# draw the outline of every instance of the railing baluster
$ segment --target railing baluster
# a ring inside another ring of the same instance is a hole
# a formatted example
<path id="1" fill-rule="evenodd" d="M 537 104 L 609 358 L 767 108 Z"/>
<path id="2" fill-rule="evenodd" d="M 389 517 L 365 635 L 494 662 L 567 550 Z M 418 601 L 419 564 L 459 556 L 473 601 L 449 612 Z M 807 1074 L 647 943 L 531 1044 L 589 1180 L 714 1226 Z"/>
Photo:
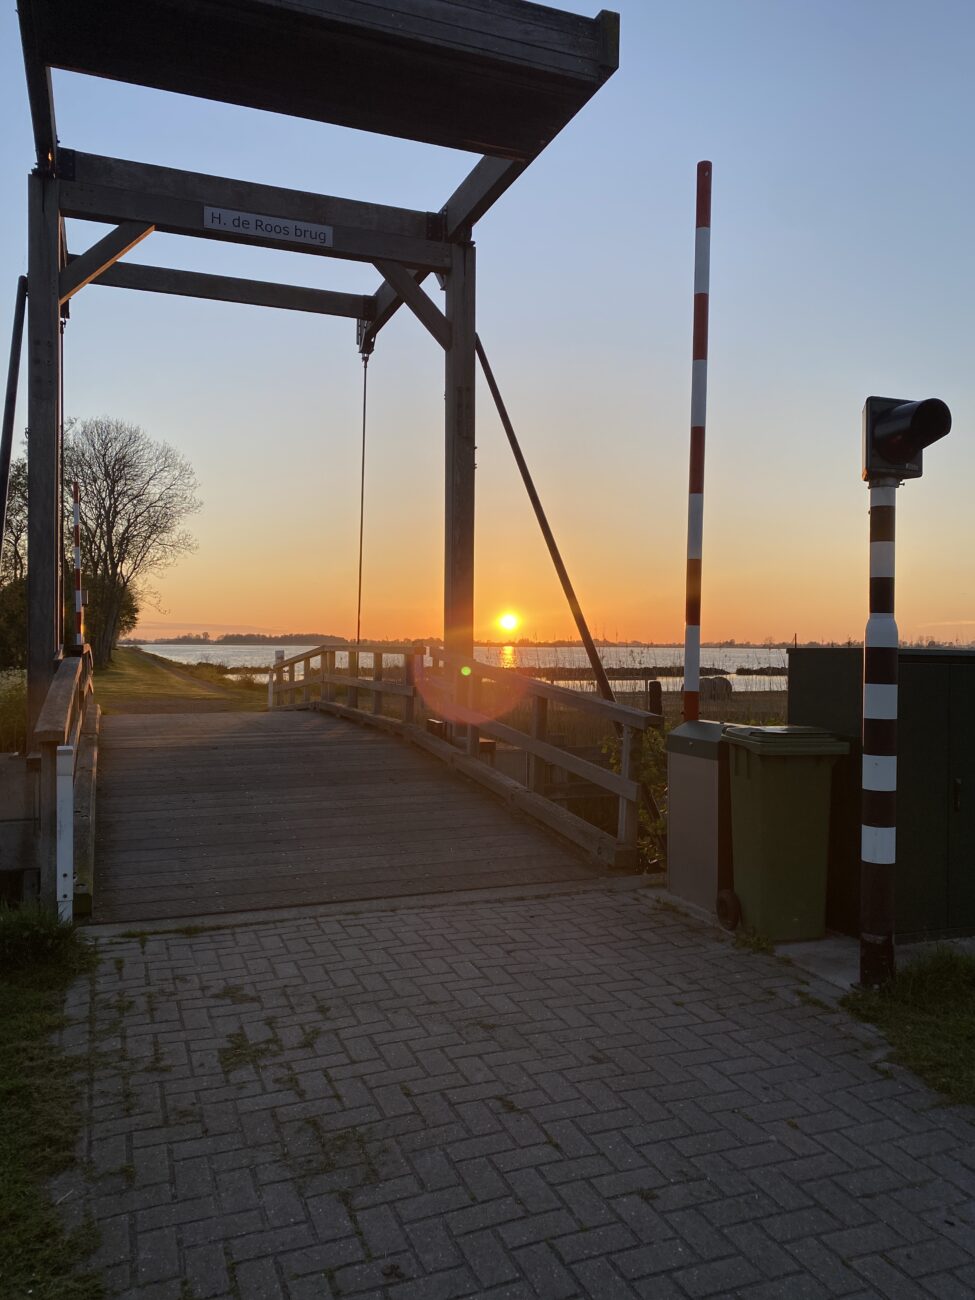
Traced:
<path id="1" fill-rule="evenodd" d="M 383 661 L 383 652 L 374 650 L 373 653 L 373 678 L 374 682 L 381 683 L 383 679 L 384 666 Z M 374 715 L 381 714 L 383 703 L 383 694 L 381 689 L 373 691 L 372 711 Z"/>
<path id="2" fill-rule="evenodd" d="M 336 659 L 336 653 L 333 649 L 326 652 L 322 659 L 325 664 L 326 677 L 334 677 L 335 673 Z M 324 699 L 328 702 L 334 702 L 335 698 L 335 684 L 331 680 L 325 683 Z"/>
<path id="3" fill-rule="evenodd" d="M 349 650 L 348 655 L 349 674 L 350 680 L 347 702 L 350 708 L 359 708 L 359 693 L 358 686 L 352 684 L 353 680 L 357 683 L 359 675 L 359 654 L 357 650 Z"/>
<path id="4" fill-rule="evenodd" d="M 479 679 L 473 675 L 466 679 L 466 702 L 472 713 L 479 712 L 481 684 Z M 473 722 L 469 722 L 467 732 L 467 754 L 474 758 L 479 758 L 480 752 L 480 730 Z"/>
<path id="5" fill-rule="evenodd" d="M 637 850 L 639 823 L 639 811 L 637 802 L 621 795 L 619 799 L 618 822 L 618 840 L 627 849 Z M 620 739 L 621 749 L 620 773 L 627 780 L 635 779 L 637 760 L 636 747 L 639 735 L 630 727 L 624 725 Z"/>
<path id="6" fill-rule="evenodd" d="M 404 720 L 409 726 L 415 722 L 415 698 L 417 674 L 417 654 L 408 652 L 404 657 L 404 679 L 406 684 L 410 689 L 410 694 L 404 698 Z"/>
<path id="7" fill-rule="evenodd" d="M 302 703 L 306 706 L 310 704 L 311 700 L 311 660 L 313 656 L 309 654 L 303 661 L 302 690 Z"/>
<path id="8" fill-rule="evenodd" d="M 531 735 L 534 740 L 545 741 L 547 737 L 547 722 L 548 700 L 543 696 L 535 694 L 532 698 Z M 547 776 L 547 764 L 535 754 L 528 753 L 528 787 L 533 793 L 540 794 L 544 793 Z"/>
<path id="9" fill-rule="evenodd" d="M 74 771 L 76 747 L 72 745 L 56 746 L 55 771 L 56 794 L 55 835 L 55 867 L 57 910 L 60 920 L 69 922 L 73 920 L 74 878 Z"/>

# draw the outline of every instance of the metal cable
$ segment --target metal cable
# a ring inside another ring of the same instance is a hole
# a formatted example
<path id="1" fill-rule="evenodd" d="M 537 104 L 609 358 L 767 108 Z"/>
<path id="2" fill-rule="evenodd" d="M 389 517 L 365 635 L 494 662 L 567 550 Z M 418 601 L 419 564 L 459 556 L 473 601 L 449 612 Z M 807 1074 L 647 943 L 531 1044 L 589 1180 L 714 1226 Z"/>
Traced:
<path id="1" fill-rule="evenodd" d="M 362 422 L 361 439 L 360 507 L 357 604 L 356 644 L 360 644 L 361 632 L 362 582 L 363 566 L 364 508 L 365 471 L 367 415 L 367 378 L 369 354 L 364 352 L 362 356 L 363 364 Z"/>

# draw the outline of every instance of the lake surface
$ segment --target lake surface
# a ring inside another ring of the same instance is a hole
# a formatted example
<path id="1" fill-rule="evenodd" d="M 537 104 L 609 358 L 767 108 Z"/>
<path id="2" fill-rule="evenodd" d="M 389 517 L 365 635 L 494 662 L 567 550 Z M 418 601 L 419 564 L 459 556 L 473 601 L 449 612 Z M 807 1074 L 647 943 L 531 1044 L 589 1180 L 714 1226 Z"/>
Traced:
<path id="1" fill-rule="evenodd" d="M 702 666 L 723 668 L 728 674 L 733 690 L 769 691 L 787 689 L 787 662 L 785 649 L 764 647 L 734 647 L 730 648 L 702 648 Z M 273 663 L 276 649 L 289 658 L 315 648 L 311 645 L 164 645 L 148 644 L 142 647 L 147 652 L 181 663 L 207 662 L 238 668 L 266 669 Z M 589 661 L 583 647 L 549 647 L 480 646 L 475 648 L 476 657 L 484 663 L 512 667 L 586 667 Z M 647 668 L 651 670 L 682 665 L 682 647 L 644 646 L 600 647 L 602 662 L 608 668 Z M 680 691 L 682 682 L 680 676 L 660 678 L 663 691 Z M 736 677 L 735 672 L 739 666 L 764 672 Z M 569 680 L 566 685 L 584 689 L 587 684 Z M 626 683 L 620 682 L 619 689 L 626 690 Z"/>

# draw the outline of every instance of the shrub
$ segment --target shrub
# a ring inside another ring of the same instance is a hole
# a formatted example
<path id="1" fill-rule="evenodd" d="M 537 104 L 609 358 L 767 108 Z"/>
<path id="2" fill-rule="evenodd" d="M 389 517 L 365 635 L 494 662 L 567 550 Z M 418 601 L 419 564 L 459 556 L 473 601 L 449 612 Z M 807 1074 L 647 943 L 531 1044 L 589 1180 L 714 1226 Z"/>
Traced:
<path id="1" fill-rule="evenodd" d="M 14 907 L 0 900 L 0 971 L 12 971 L 36 962 L 69 963 L 83 950 L 84 942 L 71 923 L 61 920 L 54 909 L 35 903 L 23 903 Z"/>

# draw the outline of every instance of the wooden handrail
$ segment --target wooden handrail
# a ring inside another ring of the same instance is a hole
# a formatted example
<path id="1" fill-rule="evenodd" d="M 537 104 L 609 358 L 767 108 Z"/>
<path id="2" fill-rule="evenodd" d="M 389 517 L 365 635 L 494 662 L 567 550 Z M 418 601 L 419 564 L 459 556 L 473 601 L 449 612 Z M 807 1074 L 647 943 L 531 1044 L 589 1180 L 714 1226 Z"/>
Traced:
<path id="1" fill-rule="evenodd" d="M 664 725 L 661 715 L 535 679 L 508 669 L 443 654 L 439 646 L 430 649 L 434 670 L 424 667 L 427 649 L 423 643 L 385 645 L 342 643 L 318 646 L 273 665 L 269 674 L 269 708 L 316 709 L 388 729 L 427 749 L 591 851 L 601 861 L 634 870 L 638 863 L 639 806 L 643 787 L 637 777 L 636 757 L 640 733 Z M 561 747 L 547 736 L 548 707 L 552 703 L 588 714 L 620 736 L 620 764 L 617 772 Z M 618 802 L 618 829 L 615 837 L 547 799 L 548 770 L 553 768 L 571 774 L 614 796 Z M 495 684 L 511 692 L 508 713 L 524 701 L 532 711 L 529 726 L 524 730 L 474 707 L 481 683 Z M 506 742 L 527 754 L 527 781 L 522 784 L 495 771 L 481 760 L 483 736 Z M 413 722 L 419 696 L 442 713 L 444 738 L 440 740 Z M 382 715 L 385 694 L 404 698 L 403 718 Z M 404 658 L 403 681 L 386 677 L 384 663 L 386 656 Z M 360 654 L 373 655 L 372 676 L 360 676 Z M 349 656 L 347 672 L 336 672 L 335 657 L 343 652 Z M 371 709 L 360 707 L 359 696 L 362 691 L 372 694 Z M 336 700 L 336 687 L 345 690 L 345 703 Z M 296 676 L 296 665 L 303 664 L 302 676 Z"/>
<path id="2" fill-rule="evenodd" d="M 74 782 L 81 734 L 89 696 L 93 691 L 93 664 L 90 646 L 85 645 L 80 655 L 62 659 L 57 668 L 43 704 L 33 735 L 33 749 L 39 751 L 38 796 L 38 863 L 40 874 L 40 895 L 44 904 L 56 906 L 62 920 L 71 920 L 73 912 L 74 875 Z"/>
<path id="3" fill-rule="evenodd" d="M 34 732 L 34 745 L 47 743 L 66 744 L 70 735 L 74 732 L 76 716 L 84 701 L 78 699 L 79 688 L 86 695 L 91 688 L 92 669 L 90 648 L 86 646 L 83 655 L 63 659 L 58 667 L 42 707 Z"/>
<path id="4" fill-rule="evenodd" d="M 469 667 L 472 678 L 510 685 L 514 679 L 517 683 L 517 688 L 525 698 L 535 697 L 544 698 L 638 731 L 643 731 L 663 726 L 663 716 L 606 700 L 590 692 L 576 691 L 523 675 L 516 670 L 485 665 L 479 661 L 456 660 L 458 667 Z M 446 664 L 453 662 L 439 655 L 440 662 Z"/>
<path id="5" fill-rule="evenodd" d="M 271 668 L 272 672 L 317 656 L 324 652 L 336 652 L 340 653 L 357 652 L 405 655 L 411 655 L 424 648 L 422 643 L 385 644 L 369 643 L 328 643 L 274 663 Z"/>

